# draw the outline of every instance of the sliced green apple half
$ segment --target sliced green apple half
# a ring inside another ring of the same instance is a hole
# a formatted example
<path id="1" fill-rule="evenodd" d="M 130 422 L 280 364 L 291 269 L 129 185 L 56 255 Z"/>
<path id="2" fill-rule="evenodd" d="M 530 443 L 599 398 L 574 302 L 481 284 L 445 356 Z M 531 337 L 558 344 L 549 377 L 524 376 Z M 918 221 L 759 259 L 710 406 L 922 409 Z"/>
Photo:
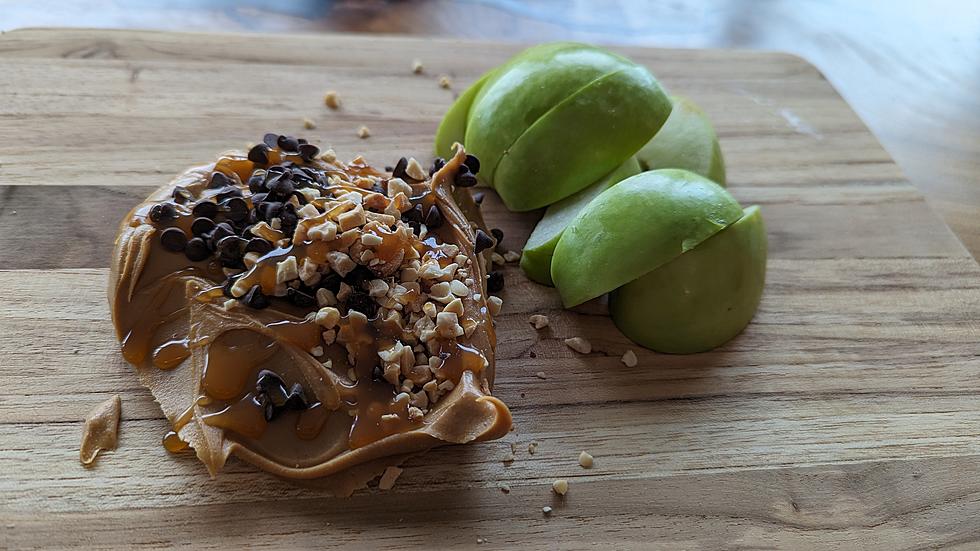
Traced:
<path id="1" fill-rule="evenodd" d="M 551 263 L 555 248 L 564 230 L 580 211 L 584 208 L 597 196 L 622 180 L 641 172 L 641 167 L 635 157 L 631 157 L 612 172 L 594 184 L 576 193 L 549 206 L 542 218 L 534 229 L 524 247 L 520 264 L 528 278 L 545 285 L 553 285 L 551 274 Z"/>
<path id="2" fill-rule="evenodd" d="M 680 96 L 671 96 L 673 108 L 669 117 L 660 130 L 636 155 L 644 170 L 664 168 L 682 168 L 701 175 L 723 186 L 727 183 L 724 160 L 715 131 L 708 117 L 693 101 Z"/>
<path id="3" fill-rule="evenodd" d="M 653 168 L 681 168 L 704 176 L 721 185 L 725 184 L 725 167 L 718 140 L 711 124 L 704 112 L 688 99 L 674 95 L 671 99 L 673 108 L 667 120 L 653 138 L 637 154 L 598 182 L 548 207 L 542 218 L 525 244 L 521 261 L 521 267 L 531 280 L 547 285 L 553 285 L 550 272 L 550 266 L 555 247 L 561 234 L 577 213 L 593 199 L 611 186 L 628 177 Z"/>
<path id="4" fill-rule="evenodd" d="M 451 136 L 458 136 L 459 115 L 469 101 L 463 139 L 467 151 L 480 158 L 482 167 L 479 178 L 493 186 L 509 209 L 523 211 L 544 207 L 585 188 L 613 170 L 637 151 L 658 131 L 670 113 L 670 101 L 654 77 L 644 68 L 623 57 L 595 47 L 574 43 L 554 43 L 529 48 L 492 72 L 469 99 L 460 98 L 450 111 L 451 118 L 437 139 L 437 150 L 450 144 Z"/>
<path id="5" fill-rule="evenodd" d="M 616 325 L 628 338 L 647 348 L 668 353 L 696 353 L 720 346 L 741 332 L 753 317 L 760 301 L 764 284 L 767 258 L 767 241 L 764 222 L 757 206 L 746 208 L 742 218 L 675 259 L 613 291 L 610 296 L 610 314 Z"/>

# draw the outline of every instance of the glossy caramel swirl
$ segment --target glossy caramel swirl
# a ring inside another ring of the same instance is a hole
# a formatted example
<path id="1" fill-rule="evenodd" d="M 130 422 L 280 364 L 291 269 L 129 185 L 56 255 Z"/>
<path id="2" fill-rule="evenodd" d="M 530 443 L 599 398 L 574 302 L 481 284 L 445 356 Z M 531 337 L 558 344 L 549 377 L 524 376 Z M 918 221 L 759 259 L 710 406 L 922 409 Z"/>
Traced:
<path id="1" fill-rule="evenodd" d="M 278 476 L 314 480 L 344 496 L 406 457 L 438 445 L 501 438 L 512 423 L 507 407 L 492 395 L 495 337 L 491 312 L 496 304 L 486 291 L 487 250 L 476 250 L 487 238 L 479 211 L 465 186 L 469 159 L 460 147 L 453 158 L 436 164 L 431 177 L 419 173 L 418 165 L 401 161 L 393 174 L 372 169 L 359 158 L 346 164 L 299 139 L 271 135 L 246 154 L 231 151 L 210 165 L 189 170 L 136 206 L 123 221 L 115 245 L 109 290 L 113 318 L 124 356 L 156 398 L 174 429 L 163 438 L 168 451 L 192 448 L 214 476 L 232 454 Z"/>

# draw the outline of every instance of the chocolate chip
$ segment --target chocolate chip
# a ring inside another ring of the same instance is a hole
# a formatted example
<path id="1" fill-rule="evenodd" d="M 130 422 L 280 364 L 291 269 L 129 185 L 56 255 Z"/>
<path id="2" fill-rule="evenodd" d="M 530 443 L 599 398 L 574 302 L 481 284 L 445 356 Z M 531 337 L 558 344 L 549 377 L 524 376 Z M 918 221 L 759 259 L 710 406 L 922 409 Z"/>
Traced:
<path id="1" fill-rule="evenodd" d="M 310 307 L 314 305 L 316 301 L 313 295 L 304 292 L 297 289 L 289 288 L 287 290 L 287 299 L 293 304 L 299 307 Z"/>
<path id="2" fill-rule="evenodd" d="M 189 240 L 186 245 L 184 252 L 188 259 L 194 262 L 196 262 L 204 260 L 210 256 L 210 251 L 204 240 L 200 237 L 196 237 Z"/>
<path id="3" fill-rule="evenodd" d="M 464 172 L 460 171 L 456 176 L 454 180 L 454 185 L 457 187 L 463 187 L 463 188 L 476 186 L 477 180 L 476 176 L 469 172 Z"/>
<path id="4" fill-rule="evenodd" d="M 260 285 L 254 285 L 246 294 L 242 299 L 242 302 L 247 306 L 254 309 L 264 309 L 270 305 L 269 300 L 262 292 Z"/>
<path id="5" fill-rule="evenodd" d="M 269 148 L 273 148 L 277 147 L 278 143 L 279 135 L 274 133 L 266 133 L 263 138 L 263 143 L 269 147 Z"/>
<path id="6" fill-rule="evenodd" d="M 282 151 L 287 152 L 293 152 L 297 151 L 299 144 L 298 140 L 296 138 L 289 136 L 279 136 L 277 140 L 277 144 Z"/>
<path id="7" fill-rule="evenodd" d="M 218 212 L 218 208 L 215 202 L 207 201 L 202 201 L 193 206 L 192 212 L 195 217 L 199 217 L 214 218 Z"/>
<path id="8" fill-rule="evenodd" d="M 172 197 L 175 202 L 179 204 L 183 204 L 193 199 L 193 194 L 186 189 L 182 186 L 176 186 L 172 193 Z"/>
<path id="9" fill-rule="evenodd" d="M 440 157 L 434 158 L 433 164 L 429 172 L 430 177 L 436 172 L 444 167 L 446 163 L 446 160 Z"/>
<path id="10" fill-rule="evenodd" d="M 494 271 L 489 273 L 487 277 L 487 291 L 490 293 L 496 293 L 504 289 L 504 279 L 503 274 L 499 271 Z"/>
<path id="11" fill-rule="evenodd" d="M 237 222 L 241 222 L 246 220 L 248 216 L 249 210 L 247 202 L 242 197 L 232 197 L 224 202 L 224 207 L 226 211 L 226 215 L 229 219 Z"/>
<path id="12" fill-rule="evenodd" d="M 267 200 L 267 193 L 263 192 L 259 192 L 251 195 L 252 204 L 256 206 L 261 203 Z"/>
<path id="13" fill-rule="evenodd" d="M 384 375 L 382 367 L 379 365 L 375 365 L 372 369 L 372 380 L 376 382 L 381 382 L 383 379 L 383 375 Z"/>
<path id="14" fill-rule="evenodd" d="M 259 215 L 262 220 L 269 221 L 273 218 L 277 217 L 282 209 L 282 203 L 275 201 L 267 201 L 260 204 L 258 211 Z"/>
<path id="15" fill-rule="evenodd" d="M 473 199 L 476 205 L 478 206 L 482 205 L 483 202 L 485 198 L 485 192 L 478 192 L 473 194 Z"/>
<path id="16" fill-rule="evenodd" d="M 230 198 L 235 197 L 243 197 L 243 192 L 238 188 L 234 186 L 225 186 L 215 197 L 216 201 L 220 203 Z"/>
<path id="17" fill-rule="evenodd" d="M 212 219 L 205 217 L 198 217 L 192 222 L 191 229 L 193 236 L 199 237 L 213 230 L 216 225 Z"/>
<path id="18" fill-rule="evenodd" d="M 412 222 L 421 223 L 423 216 L 423 210 L 421 204 L 416 204 L 410 209 L 402 214 L 402 219 L 407 222 Z"/>
<path id="19" fill-rule="evenodd" d="M 443 222 L 443 218 L 439 209 L 436 205 L 432 205 L 425 217 L 424 222 L 428 229 L 430 230 L 439 228 Z"/>
<path id="20" fill-rule="evenodd" d="M 406 170 L 408 162 L 407 157 L 401 157 L 397 162 L 395 166 L 391 171 L 394 178 L 400 178 L 404 180 L 411 179 L 407 174 Z"/>
<path id="21" fill-rule="evenodd" d="M 276 373 L 270 370 L 263 369 L 258 372 L 255 389 L 257 393 L 265 394 L 268 397 L 277 390 L 282 389 L 285 394 L 285 384 L 281 377 Z"/>
<path id="22" fill-rule="evenodd" d="M 211 241 L 215 244 L 224 238 L 235 234 L 234 228 L 226 222 L 218 223 L 210 234 Z"/>
<path id="23" fill-rule="evenodd" d="M 347 306 L 348 312 L 354 310 L 363 313 L 367 318 L 372 318 L 377 314 L 378 304 L 365 292 L 356 289 L 350 293 L 347 299 Z"/>
<path id="24" fill-rule="evenodd" d="M 323 276 L 318 286 L 329 290 L 334 293 L 338 293 L 342 279 L 338 273 L 332 272 L 324 276 Z"/>
<path id="25" fill-rule="evenodd" d="M 264 255 L 273 250 L 273 246 L 272 243 L 262 238 L 256 237 L 248 241 L 244 249 L 245 253 L 252 252 L 258 253 L 260 255 Z"/>
<path id="26" fill-rule="evenodd" d="M 320 148 L 312 144 L 305 143 L 298 146 L 300 156 L 303 160 L 309 162 L 316 158 L 317 154 L 318 156 L 320 152 Z"/>
<path id="27" fill-rule="evenodd" d="M 161 245 L 166 249 L 173 252 L 180 252 L 184 250 L 188 242 L 186 234 L 181 229 L 173 227 L 165 230 L 160 234 Z"/>
<path id="28" fill-rule="evenodd" d="M 467 166 L 472 174 L 477 174 L 480 170 L 480 162 L 477 157 L 467 154 L 464 161 L 465 166 Z"/>
<path id="29" fill-rule="evenodd" d="M 283 174 L 286 170 L 286 166 L 283 166 L 287 163 L 281 163 L 283 164 L 276 165 L 269 167 L 267 171 L 269 175 L 279 175 Z"/>
<path id="30" fill-rule="evenodd" d="M 225 297 L 230 298 L 235 298 L 231 291 L 234 284 L 239 278 L 242 275 L 238 274 L 240 275 L 231 276 L 227 278 L 222 288 L 222 292 Z"/>
<path id="31" fill-rule="evenodd" d="M 291 388 L 289 395 L 283 407 L 286 410 L 300 411 L 304 410 L 308 407 L 308 403 L 302 385 L 296 382 Z"/>
<path id="32" fill-rule="evenodd" d="M 264 144 L 258 144 L 251 148 L 247 156 L 248 160 L 254 163 L 263 165 L 268 164 L 269 160 L 268 156 L 269 146 L 263 143 Z"/>
<path id="33" fill-rule="evenodd" d="M 244 253 L 244 249 L 248 242 L 247 240 L 236 235 L 231 235 L 222 238 L 216 242 L 216 247 L 220 254 L 230 259 L 240 259 Z"/>
<path id="34" fill-rule="evenodd" d="M 495 238 L 497 243 L 500 244 L 504 237 L 503 231 L 498 228 L 492 228 L 490 231 L 491 235 Z"/>
<path id="35" fill-rule="evenodd" d="M 481 229 L 476 230 L 475 250 L 476 254 L 494 246 L 495 242 L 493 238 Z"/>
<path id="36" fill-rule="evenodd" d="M 167 203 L 160 203 L 162 204 L 157 204 L 152 207 L 149 212 L 149 216 L 150 220 L 156 223 L 159 223 L 173 220 L 177 218 L 177 212 L 173 204 Z"/>
<path id="37" fill-rule="evenodd" d="M 274 183 L 269 188 L 270 193 L 273 193 L 285 199 L 295 191 L 295 187 L 292 181 L 284 177 L 281 177 L 276 179 Z"/>
<path id="38" fill-rule="evenodd" d="M 219 172 L 212 173 L 210 181 L 208 185 L 208 189 L 216 189 L 230 186 L 234 183 L 223 173 Z"/>
<path id="39" fill-rule="evenodd" d="M 264 189 L 263 185 L 266 177 L 266 173 L 261 171 L 255 171 L 250 177 L 248 181 L 248 187 L 250 191 L 254 194 L 259 192 Z"/>
<path id="40" fill-rule="evenodd" d="M 307 144 L 308 142 L 308 140 L 304 138 L 298 138 L 297 141 L 300 145 Z"/>

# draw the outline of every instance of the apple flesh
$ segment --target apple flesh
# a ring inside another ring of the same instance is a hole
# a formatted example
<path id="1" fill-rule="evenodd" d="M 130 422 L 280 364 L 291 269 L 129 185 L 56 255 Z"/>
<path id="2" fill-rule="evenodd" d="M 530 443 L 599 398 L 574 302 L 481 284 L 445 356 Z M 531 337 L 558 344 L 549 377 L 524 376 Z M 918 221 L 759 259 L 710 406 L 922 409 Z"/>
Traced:
<path id="1" fill-rule="evenodd" d="M 623 164 L 594 184 L 576 193 L 549 206 L 544 215 L 534 229 L 523 249 L 520 265 L 527 276 L 534 281 L 549 286 L 553 285 L 551 274 L 551 263 L 555 248 L 564 230 L 580 211 L 601 193 L 624 179 L 642 172 L 636 157 L 631 157 Z"/>
<path id="2" fill-rule="evenodd" d="M 715 131 L 708 117 L 693 101 L 681 96 L 671 96 L 673 108 L 667 120 L 657 133 L 636 155 L 644 170 L 664 168 L 681 168 L 703 176 L 723 186 L 727 183 L 724 160 Z"/>
<path id="3" fill-rule="evenodd" d="M 758 206 L 748 207 L 740 219 L 684 254 L 612 292 L 610 296 L 610 314 L 616 325 L 628 338 L 645 347 L 666 353 L 696 353 L 720 346 L 738 334 L 751 320 L 759 304 L 764 284 L 767 258 L 767 241 L 765 227 Z"/>
<path id="4" fill-rule="evenodd" d="M 559 238 L 552 260 L 551 276 L 565 306 L 571 307 L 612 291 L 654 270 L 688 251 L 742 217 L 742 210 L 737 201 L 722 187 L 706 178 L 685 170 L 673 169 L 660 169 L 639 174 L 626 179 L 603 192 L 578 213 Z"/>
<path id="5" fill-rule="evenodd" d="M 543 207 L 569 196 L 595 182 L 624 162 L 650 140 L 667 118 L 671 108 L 669 99 L 653 76 L 644 68 L 625 58 L 595 47 L 572 43 L 556 43 L 530 48 L 496 69 L 476 92 L 468 111 L 463 142 L 469 152 L 481 159 L 482 168 L 479 177 L 495 188 L 510 211 L 525 211 Z"/>

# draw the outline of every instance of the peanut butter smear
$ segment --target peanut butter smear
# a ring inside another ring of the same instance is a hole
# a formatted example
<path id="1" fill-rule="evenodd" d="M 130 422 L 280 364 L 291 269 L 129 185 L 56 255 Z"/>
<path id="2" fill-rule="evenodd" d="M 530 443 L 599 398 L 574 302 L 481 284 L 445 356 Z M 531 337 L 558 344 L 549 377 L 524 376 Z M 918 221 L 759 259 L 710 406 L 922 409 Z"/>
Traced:
<path id="1" fill-rule="evenodd" d="M 161 438 L 166 449 L 175 453 L 192 447 L 213 477 L 232 454 L 276 475 L 296 479 L 314 479 L 338 495 L 347 495 L 402 459 L 441 444 L 500 438 L 510 430 L 511 418 L 507 407 L 493 395 L 495 332 L 486 288 L 488 257 L 494 244 L 468 191 L 480 164 L 460 147 L 449 161 L 438 159 L 427 177 L 415 160 L 401 159 L 392 172 L 377 171 L 359 157 L 346 164 L 301 139 L 270 134 L 248 152 L 227 152 L 213 164 L 188 170 L 135 207 L 123 221 L 115 245 L 109 291 L 113 321 L 126 359 L 159 402 L 173 429 Z"/>
<path id="2" fill-rule="evenodd" d="M 80 449 L 80 461 L 85 466 L 91 466 L 101 451 L 115 449 L 118 438 L 118 432 L 121 409 L 121 398 L 117 394 L 100 404 L 90 412 L 85 421 Z"/>

